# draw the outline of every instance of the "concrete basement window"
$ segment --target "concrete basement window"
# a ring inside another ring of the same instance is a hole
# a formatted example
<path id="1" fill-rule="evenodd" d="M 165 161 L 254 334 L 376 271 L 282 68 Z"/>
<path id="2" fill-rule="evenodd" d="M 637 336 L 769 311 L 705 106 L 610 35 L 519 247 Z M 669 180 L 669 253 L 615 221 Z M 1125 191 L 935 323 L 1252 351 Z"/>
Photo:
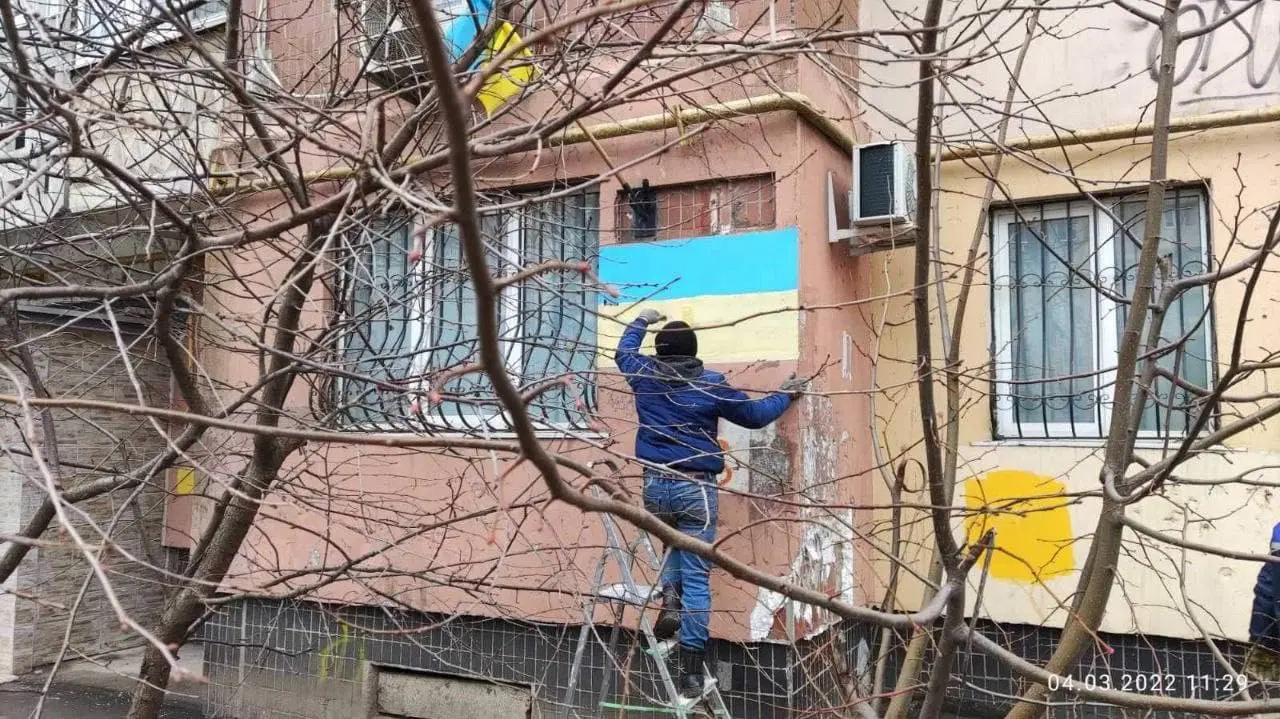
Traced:
<path id="1" fill-rule="evenodd" d="M 529 719 L 532 714 L 532 692 L 531 687 L 463 677 L 378 668 L 376 683 L 376 719 L 460 719 L 466 717 L 482 717 L 486 719 Z"/>

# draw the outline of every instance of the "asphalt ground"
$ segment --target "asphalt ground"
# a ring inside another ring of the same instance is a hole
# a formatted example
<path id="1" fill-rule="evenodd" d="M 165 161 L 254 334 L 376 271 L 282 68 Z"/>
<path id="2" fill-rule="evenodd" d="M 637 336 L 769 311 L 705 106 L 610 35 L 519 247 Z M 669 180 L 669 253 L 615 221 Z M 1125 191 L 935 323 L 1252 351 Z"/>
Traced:
<path id="1" fill-rule="evenodd" d="M 130 697 L 128 693 L 101 687 L 67 684 L 55 682 L 46 696 L 39 717 L 43 719 L 113 719 L 126 717 Z M 34 719 L 43 686 L 43 680 L 20 679 L 0 686 L 0 719 Z M 160 713 L 161 719 L 205 719 L 199 703 L 189 700 L 169 700 Z"/>
<path id="2" fill-rule="evenodd" d="M 0 683 L 0 719 L 36 719 L 35 710 L 40 707 L 39 719 L 118 719 L 126 716 L 131 693 L 142 657 L 142 649 L 134 648 L 86 659 L 66 662 L 59 670 L 41 705 L 41 695 L 48 672 L 47 668 L 11 681 Z M 205 686 L 195 681 L 182 681 L 170 685 L 171 692 L 160 715 L 161 719 L 204 719 L 202 693 Z M 189 673 L 198 674 L 202 667 L 202 648 L 197 644 L 190 644 L 180 651 L 179 666 Z"/>

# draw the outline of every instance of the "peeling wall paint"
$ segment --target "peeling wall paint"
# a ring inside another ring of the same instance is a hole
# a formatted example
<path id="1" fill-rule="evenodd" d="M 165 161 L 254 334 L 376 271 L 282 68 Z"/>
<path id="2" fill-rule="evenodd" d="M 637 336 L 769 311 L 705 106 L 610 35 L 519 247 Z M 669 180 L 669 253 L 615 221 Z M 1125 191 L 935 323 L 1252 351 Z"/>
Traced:
<path id="1" fill-rule="evenodd" d="M 807 523 L 799 551 L 793 560 L 787 578 L 792 583 L 829 594 L 847 602 L 853 602 L 852 510 L 846 510 L 837 517 L 826 511 L 822 517 L 815 516 Z M 788 601 L 784 595 L 759 587 L 755 605 L 750 613 L 750 641 L 790 641 L 814 636 L 839 620 L 836 616 L 807 604 Z M 788 613 L 795 626 L 788 628 Z"/>
<path id="2" fill-rule="evenodd" d="M 836 495 L 836 481 L 838 474 L 839 440 L 835 433 L 834 413 L 830 397 L 809 395 L 803 399 L 804 420 L 801 429 L 800 457 L 802 490 L 807 500 L 814 502 L 833 501 Z"/>
<path id="3" fill-rule="evenodd" d="M 852 603 L 854 597 L 853 510 L 831 510 L 822 505 L 839 504 L 838 488 L 840 447 L 851 439 L 846 431 L 838 431 L 832 402 L 829 397 L 810 395 L 803 400 L 800 440 L 798 451 L 800 489 L 804 499 L 815 507 L 801 511 L 803 535 L 789 568 L 788 581 Z M 751 641 L 788 641 L 816 635 L 839 618 L 805 604 L 789 601 L 780 594 L 761 588 L 751 613 L 749 630 Z"/>
<path id="4" fill-rule="evenodd" d="M 764 496 L 775 496 L 784 491 L 791 472 L 791 457 L 784 437 L 780 436 L 776 424 L 757 430 L 749 430 L 722 420 L 719 427 L 719 435 L 728 445 L 726 464 L 732 471 L 732 478 L 724 485 L 729 489 Z"/>
<path id="5" fill-rule="evenodd" d="M 751 475 L 749 488 L 752 493 L 761 496 L 776 496 L 788 491 L 792 465 L 790 446 L 785 438 L 777 433 L 776 429 L 771 429 L 767 435 L 761 430 L 752 433 L 752 444 L 750 452 L 750 461 L 755 470 Z"/>

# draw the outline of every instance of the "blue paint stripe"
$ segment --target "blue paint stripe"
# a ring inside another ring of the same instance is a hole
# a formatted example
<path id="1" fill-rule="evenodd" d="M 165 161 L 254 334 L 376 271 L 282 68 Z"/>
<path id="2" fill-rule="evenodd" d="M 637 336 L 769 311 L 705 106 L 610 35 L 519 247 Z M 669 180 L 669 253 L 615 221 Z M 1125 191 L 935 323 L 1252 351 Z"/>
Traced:
<path id="1" fill-rule="evenodd" d="M 768 231 L 606 246 L 600 248 L 599 274 L 603 281 L 616 287 L 622 294 L 621 302 L 645 298 L 669 300 L 706 295 L 726 295 L 793 290 L 798 287 L 798 228 L 789 227 Z"/>
<path id="2" fill-rule="evenodd" d="M 442 31 L 451 62 L 456 62 L 475 41 L 479 32 L 487 23 L 492 7 L 492 0 L 454 0 L 440 4 L 438 17 L 442 26 Z M 478 58 L 472 67 L 479 64 Z"/>

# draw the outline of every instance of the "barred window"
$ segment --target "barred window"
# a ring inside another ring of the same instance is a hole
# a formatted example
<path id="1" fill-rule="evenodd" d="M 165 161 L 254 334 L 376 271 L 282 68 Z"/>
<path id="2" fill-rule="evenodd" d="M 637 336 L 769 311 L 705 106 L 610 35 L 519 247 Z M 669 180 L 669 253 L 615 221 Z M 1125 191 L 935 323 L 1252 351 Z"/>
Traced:
<path id="1" fill-rule="evenodd" d="M 72 62 L 78 66 L 90 63 L 101 57 L 130 34 L 149 21 L 165 17 L 159 6 L 163 6 L 173 11 L 184 3 L 167 0 L 74 0 L 71 6 L 75 11 L 76 28 L 84 40 Z M 184 23 L 193 31 L 202 31 L 225 23 L 229 0 L 207 0 L 202 4 L 179 14 Z M 181 36 L 179 31 L 166 21 L 160 23 L 141 43 L 146 46 L 168 41 Z"/>
<path id="2" fill-rule="evenodd" d="M 1132 296 L 1144 226 L 1145 195 L 1130 195 L 1099 201 L 1085 198 L 1039 205 L 1021 205 L 994 213 L 992 222 L 993 316 L 995 367 L 994 416 L 998 438 L 1055 437 L 1100 438 L 1109 428 L 1118 344 L 1129 309 L 1124 299 Z M 1202 285 L 1183 292 L 1170 307 L 1160 327 L 1159 366 L 1193 387 L 1208 389 L 1213 376 L 1210 316 L 1207 291 Z M 1157 270 L 1156 283 L 1205 272 L 1208 266 L 1205 196 L 1199 189 L 1183 188 L 1167 192 L 1160 234 L 1159 256 L 1168 258 L 1168 271 Z M 1196 393 L 1166 378 L 1155 378 L 1139 427 L 1144 436 L 1183 435 L 1199 409 Z"/>
<path id="3" fill-rule="evenodd" d="M 426 424 L 457 430 L 506 428 L 503 412 L 485 372 L 453 372 L 479 362 L 476 297 L 455 225 L 443 225 L 427 233 L 421 260 L 413 263 L 414 223 L 408 216 L 390 216 L 367 224 L 356 241 L 348 273 L 344 354 L 347 371 L 362 378 L 341 381 L 340 412 L 349 425 L 388 428 Z M 550 380 L 564 378 L 570 381 L 539 393 L 528 409 L 544 428 L 581 428 L 587 426 L 596 343 L 596 291 L 580 272 L 559 270 L 536 275 L 504 288 L 499 298 L 499 332 L 507 371 L 522 389 L 540 388 Z M 517 208 L 484 214 L 481 221 L 491 273 L 505 277 L 546 261 L 585 261 L 594 266 L 598 257 L 598 196 L 593 193 L 576 193 L 550 200 L 533 201 Z M 433 391 L 441 397 L 438 403 L 419 402 L 415 413 L 412 400 Z M 502 197 L 504 204 L 518 202 L 518 197 Z"/>
<path id="4" fill-rule="evenodd" d="M 673 26 L 662 42 L 670 44 L 700 41 L 740 29 L 740 14 L 744 11 L 738 7 L 738 0 L 696 0 Z M 633 9 L 622 9 L 612 16 L 616 24 L 614 32 L 637 43 L 649 40 L 668 19 L 679 3 L 675 0 L 657 0 Z M 543 0 L 546 5 L 561 5 L 554 0 Z M 547 17 L 555 17 L 551 13 L 552 8 L 546 8 Z"/>
<path id="5" fill-rule="evenodd" d="M 729 180 L 657 187 L 633 187 L 619 193 L 616 209 L 616 225 L 619 239 L 624 242 L 675 239 L 758 230 L 774 229 L 776 221 L 775 181 L 770 174 Z"/>

